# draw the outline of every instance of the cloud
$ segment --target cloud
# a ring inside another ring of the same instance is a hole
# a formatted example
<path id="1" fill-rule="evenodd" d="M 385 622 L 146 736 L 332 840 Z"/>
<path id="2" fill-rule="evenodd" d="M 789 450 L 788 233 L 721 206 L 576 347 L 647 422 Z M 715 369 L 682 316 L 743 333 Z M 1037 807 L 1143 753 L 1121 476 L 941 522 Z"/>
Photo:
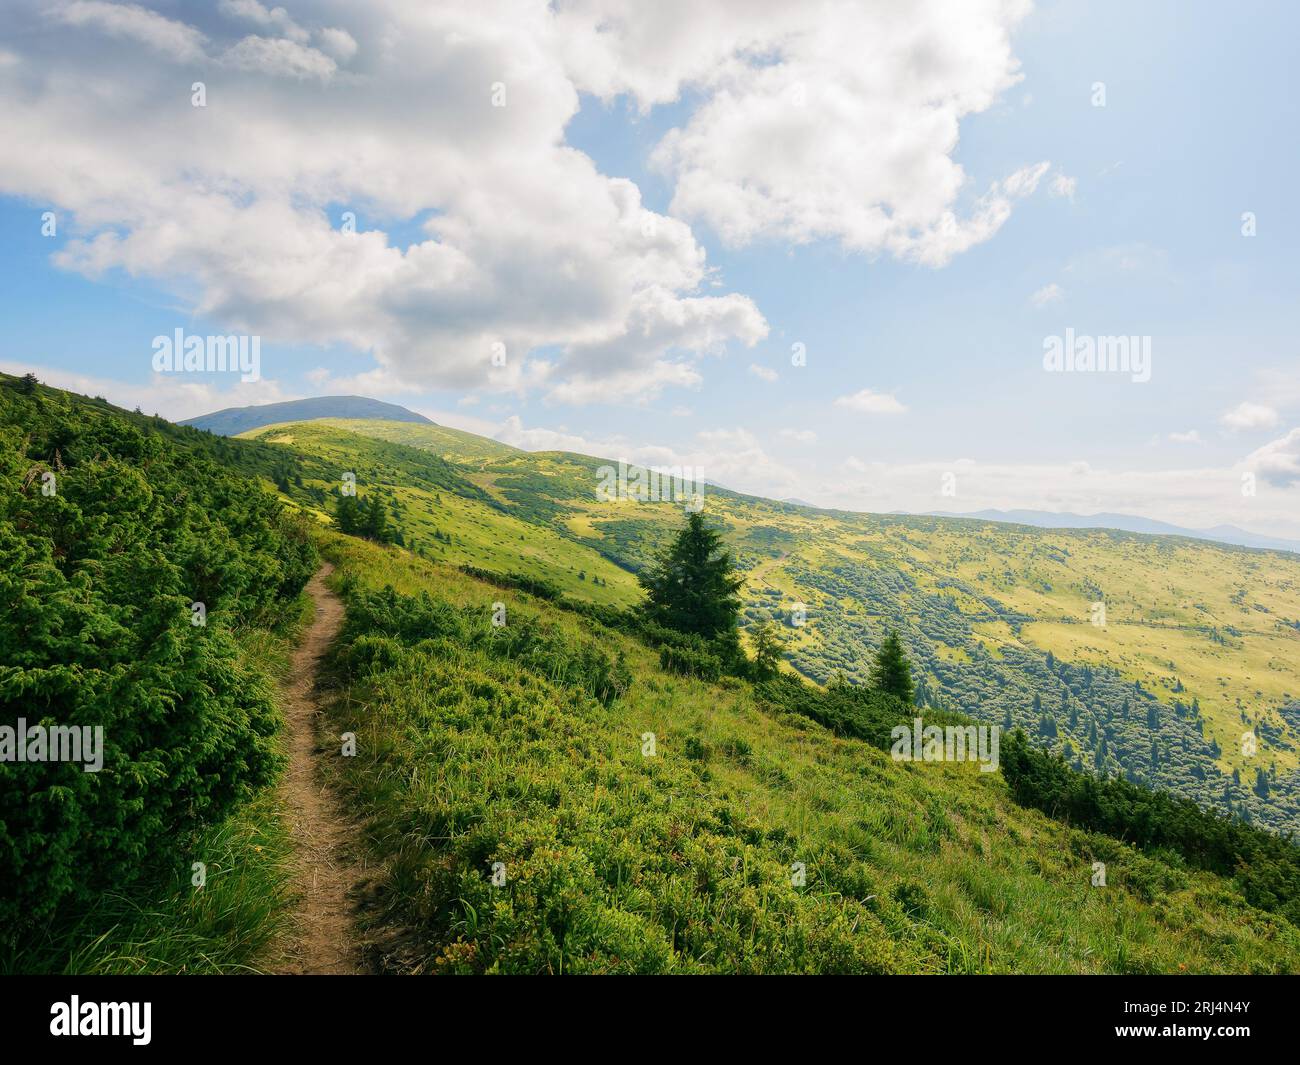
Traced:
<path id="1" fill-rule="evenodd" d="M 305 44 L 310 38 L 310 33 L 295 22 L 283 7 L 268 8 L 256 0 L 220 0 L 219 10 L 229 17 L 249 21 L 265 29 L 278 31 L 291 40 Z"/>
<path id="2" fill-rule="evenodd" d="M 349 61 L 358 51 L 358 45 L 356 41 L 346 30 L 327 26 L 318 32 L 320 48 L 341 62 Z"/>
<path id="3" fill-rule="evenodd" d="M 1185 432 L 1172 432 L 1168 434 L 1168 438 L 1171 442 L 1183 444 L 1196 444 L 1203 443 L 1201 436 L 1197 430 L 1193 429 Z"/>
<path id="4" fill-rule="evenodd" d="M 1136 514 L 1192 528 L 1231 524 L 1266 534 L 1300 539 L 1300 429 L 1233 466 L 1174 469 L 1123 469 L 1085 462 L 985 463 L 964 459 L 903 463 L 847 458 L 832 475 L 807 480 L 798 496 L 826 507 L 887 513 L 896 510 L 921 513 L 934 510 L 968 513 L 986 509 L 1033 509 L 1083 514 L 1106 513 Z M 1271 487 L 1250 498 L 1241 494 L 1241 474 L 1252 465 Z M 955 486 L 956 497 L 943 495 L 945 483 Z"/>
<path id="5" fill-rule="evenodd" d="M 632 4 L 610 0 L 470 0 L 435 4 L 405 0 L 359 5 L 303 0 L 284 6 L 250 0 L 167 7 L 175 18 L 131 2 L 11 0 L 5 12 L 14 62 L 0 64 L 0 95 L 24 104 L 0 110 L 0 193 L 48 203 L 71 219 L 56 265 L 95 278 L 116 274 L 153 281 L 226 330 L 261 334 L 268 343 L 335 345 L 361 353 L 375 388 L 447 388 L 541 394 L 552 403 L 645 403 L 667 389 L 700 387 L 710 358 L 766 338 L 769 326 L 754 300 L 727 287 L 690 227 L 698 219 L 731 243 L 836 241 L 846 249 L 938 266 L 997 233 L 1021 198 L 1035 193 L 1051 164 L 1018 159 L 987 175 L 970 175 L 954 160 L 962 118 L 986 111 L 1021 78 L 1010 35 L 1031 8 L 1028 0 L 934 0 L 924 5 L 861 4 L 853 0 Z M 668 213 L 648 209 L 635 182 L 607 175 L 564 139 L 585 91 L 610 102 L 622 94 L 640 110 L 673 103 L 677 123 L 653 149 L 654 164 L 673 181 Z M 191 72 L 209 82 L 206 108 L 188 107 Z M 344 210 L 358 216 L 356 232 L 338 224 Z"/>
<path id="6" fill-rule="evenodd" d="M 1233 431 L 1241 431 L 1275 427 L 1280 421 L 1280 414 L 1270 406 L 1244 401 L 1226 412 L 1220 418 L 1221 424 Z"/>
<path id="7" fill-rule="evenodd" d="M 776 499 L 798 493 L 808 480 L 805 475 L 771 458 L 751 432 L 744 428 L 705 430 L 696 434 L 694 445 L 687 449 L 681 461 L 704 470 L 706 480 L 734 490 Z M 674 465 L 673 452 L 669 451 L 668 458 L 661 459 L 659 464 Z"/>
<path id="8" fill-rule="evenodd" d="M 337 65 L 334 60 L 317 50 L 286 38 L 267 38 L 250 34 L 225 51 L 221 58 L 222 63 L 240 70 L 300 79 L 316 78 L 326 82 L 336 73 Z"/>
<path id="9" fill-rule="evenodd" d="M 877 393 L 867 387 L 856 393 L 839 397 L 834 401 L 834 405 L 861 413 L 874 414 L 895 415 L 905 413 L 907 409 L 892 393 Z"/>
<path id="10" fill-rule="evenodd" d="M 644 109 L 689 97 L 701 101 L 655 148 L 653 164 L 675 181 L 672 214 L 705 222 L 732 246 L 772 239 L 801 243 L 828 238 L 853 251 L 880 252 L 937 266 L 994 234 L 1009 215 L 1012 200 L 1032 192 L 1048 164 L 1033 164 L 989 185 L 983 196 L 953 156 L 962 117 L 986 110 L 1021 77 L 1011 46 L 1011 32 L 1031 8 L 1027 0 L 939 0 L 923 5 L 864 4 L 851 0 L 819 0 L 805 4 L 725 0 L 632 5 L 605 0 L 580 0 L 562 6 L 557 22 L 575 83 L 606 100 L 627 92 Z"/>
<path id="11" fill-rule="evenodd" d="M 1059 303 L 1063 300 L 1064 291 L 1059 284 L 1052 282 L 1034 292 L 1030 301 L 1037 307 L 1042 307 Z"/>
<path id="12" fill-rule="evenodd" d="M 620 437 L 602 441 L 570 433 L 563 429 L 552 429 L 541 427 L 526 428 L 518 415 L 511 415 L 491 434 L 499 441 L 527 451 L 567 451 L 599 457 L 607 457 L 626 449 L 627 445 Z"/>
<path id="13" fill-rule="evenodd" d="M 748 372 L 768 383 L 772 383 L 778 381 L 778 375 L 776 371 L 751 362 L 748 368 Z"/>
<path id="14" fill-rule="evenodd" d="M 766 337 L 768 324 L 751 298 L 724 288 L 687 222 L 647 209 L 634 182 L 602 174 L 591 158 L 565 143 L 565 129 L 580 106 L 560 11 L 545 2 L 399 3 L 348 6 L 308 0 L 283 8 L 234 0 L 217 11 L 178 6 L 190 24 L 133 5 L 87 2 L 66 5 L 50 20 L 40 0 L 17 0 L 5 11 L 18 61 L 0 68 L 0 95 L 24 106 L 0 109 L 0 193 L 47 203 L 71 219 L 56 265 L 95 278 L 117 274 L 154 281 L 171 290 L 190 313 L 273 344 L 336 345 L 362 353 L 376 386 L 542 392 L 551 402 L 645 402 L 666 388 L 698 388 L 705 359 Z M 209 72 L 206 108 L 189 107 L 190 74 L 148 57 L 141 47 Z M 738 9 L 714 27 L 714 38 L 727 53 L 739 47 L 727 28 L 745 23 Z M 356 232 L 339 225 L 344 210 L 357 215 Z M 506 106 L 494 107 L 493 86 L 500 83 Z M 87 92 L 85 86 L 103 83 L 113 92 Z"/>
<path id="15" fill-rule="evenodd" d="M 572 405 L 585 405 L 594 403 L 644 405 L 659 397 L 665 387 L 698 388 L 704 379 L 695 367 L 682 361 L 657 360 L 647 366 L 630 368 L 617 372 L 603 372 L 578 373 L 554 385 L 546 394 L 547 401 Z"/>
<path id="16" fill-rule="evenodd" d="M 105 0 L 75 0 L 54 9 L 57 18 L 70 27 L 95 29 L 109 36 L 144 44 L 174 62 L 191 62 L 204 57 L 205 34 L 190 26 L 166 17 L 135 4 L 110 3 Z"/>
<path id="17" fill-rule="evenodd" d="M 796 443 L 807 444 L 815 443 L 817 439 L 817 435 L 815 431 L 811 430 L 799 430 L 784 428 L 779 431 L 779 436 L 783 439 L 789 440 Z"/>
<path id="18" fill-rule="evenodd" d="M 414 388 L 392 374 L 385 368 L 381 367 L 352 374 L 339 375 L 321 366 L 308 372 L 304 376 L 324 395 L 339 395 L 388 396 L 393 397 L 414 391 Z"/>
<path id="19" fill-rule="evenodd" d="M 696 433 L 689 441 L 676 446 L 634 443 L 621 436 L 599 439 L 569 432 L 563 428 L 525 427 L 520 417 L 511 415 L 493 434 L 497 440 L 525 450 L 563 450 L 611 460 L 623 460 L 633 464 L 658 467 L 688 466 L 701 471 L 706 481 L 739 491 L 774 498 L 789 495 L 807 482 L 807 478 L 769 456 L 752 432 L 741 427 L 706 430 Z"/>
<path id="20" fill-rule="evenodd" d="M 1077 190 L 1077 179 L 1058 171 L 1053 176 L 1050 186 L 1052 196 L 1066 198 L 1073 201 Z"/>
<path id="21" fill-rule="evenodd" d="M 1254 452 L 1245 460 L 1245 465 L 1254 470 L 1268 483 L 1280 489 L 1300 485 L 1300 428 L 1295 428 L 1282 437 L 1265 445 Z"/>

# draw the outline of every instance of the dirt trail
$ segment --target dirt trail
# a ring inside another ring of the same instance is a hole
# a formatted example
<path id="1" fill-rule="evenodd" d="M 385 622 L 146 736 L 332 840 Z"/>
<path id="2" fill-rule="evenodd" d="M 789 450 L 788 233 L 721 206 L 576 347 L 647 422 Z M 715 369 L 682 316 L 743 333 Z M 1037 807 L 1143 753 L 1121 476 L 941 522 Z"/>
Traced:
<path id="1" fill-rule="evenodd" d="M 296 886 L 300 898 L 296 932 L 278 971 L 295 974 L 347 974 L 364 972 L 349 897 L 364 872 L 347 860 L 348 844 L 356 839 L 346 818 L 338 812 L 334 798 L 320 781 L 316 750 L 320 703 L 316 690 L 319 661 L 340 630 L 343 619 L 343 605 L 324 582 L 334 567 L 327 562 L 311 579 L 306 587 L 315 604 L 315 618 L 292 658 L 290 675 L 284 689 L 286 744 L 289 761 L 282 788 L 296 850 L 295 862 Z M 326 749 L 338 753 L 337 745 Z"/>

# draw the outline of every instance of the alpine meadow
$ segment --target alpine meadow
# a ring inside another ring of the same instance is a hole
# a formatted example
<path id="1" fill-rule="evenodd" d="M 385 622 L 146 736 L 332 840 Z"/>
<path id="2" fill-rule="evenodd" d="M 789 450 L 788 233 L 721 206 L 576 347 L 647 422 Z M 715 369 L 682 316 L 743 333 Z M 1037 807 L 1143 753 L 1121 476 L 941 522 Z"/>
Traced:
<path id="1" fill-rule="evenodd" d="M 1300 657 L 1281 632 L 1300 611 L 1297 562 L 1278 554 L 1112 533 L 1065 533 L 938 518 L 882 518 L 816 510 L 711 489 L 702 514 L 671 503 L 597 498 L 598 457 L 519 451 L 428 423 L 325 419 L 260 426 L 232 440 L 8 377 L 1 392 L 11 504 L 4 516 L 6 712 L 37 704 L 40 722 L 104 723 L 110 740 L 100 775 L 76 765 L 5 765 L 6 852 L 10 970 L 167 972 L 293 969 L 297 912 L 293 850 L 272 785 L 283 759 L 274 683 L 314 611 L 302 588 L 322 558 L 345 620 L 321 667 L 317 766 L 354 827 L 355 966 L 394 972 L 1292 972 L 1300 961 L 1300 851 L 1281 837 L 1292 823 L 1290 693 L 1255 721 L 1268 756 L 1267 790 L 1232 783 L 1240 763 L 1214 739 L 1238 714 L 1213 687 L 1178 686 L 1224 658 L 1215 628 L 1178 617 L 1177 583 L 1211 572 L 1267 573 L 1279 673 L 1295 676 Z M 1117 570 L 1126 572 L 1123 623 L 1159 626 L 1185 663 L 1165 679 L 1094 641 L 1069 642 L 1068 603 L 1085 602 Z M 897 737 L 915 725 L 965 732 L 985 724 L 1003 732 L 997 773 L 975 758 L 897 758 Z M 1230 628 L 1234 577 L 1216 588 L 1202 576 L 1195 593 Z M 75 862 L 120 885 L 107 899 L 70 872 Z M 207 858 L 203 890 L 187 889 L 192 856 Z M 965 545 L 950 564 L 932 560 L 946 541 Z M 1258 623 L 1236 640 L 1274 636 Z"/>
<path id="2" fill-rule="evenodd" d="M 1290 5 L 1059 0 L 818 0 L 797 4 L 713 0 L 375 0 L 13 0 L 0 23 L 0 969 L 12 989 L 1 1009 L 5 1049 L 122 1046 L 363 1050 L 458 1007 L 388 975 L 1012 976 L 963 982 L 949 1023 L 929 1025 L 913 982 L 873 979 L 871 1020 L 903 1019 L 952 1048 L 1015 1026 L 1026 1045 L 1286 1037 L 1288 984 L 1226 978 L 1300 975 L 1300 364 L 1295 350 L 1300 142 L 1288 136 L 1300 16 Z M 529 1031 L 569 1011 L 542 995 L 502 991 L 489 999 Z M 633 1010 L 660 1016 L 683 992 L 663 989 Z M 262 984 L 187 975 L 347 978 Z"/>

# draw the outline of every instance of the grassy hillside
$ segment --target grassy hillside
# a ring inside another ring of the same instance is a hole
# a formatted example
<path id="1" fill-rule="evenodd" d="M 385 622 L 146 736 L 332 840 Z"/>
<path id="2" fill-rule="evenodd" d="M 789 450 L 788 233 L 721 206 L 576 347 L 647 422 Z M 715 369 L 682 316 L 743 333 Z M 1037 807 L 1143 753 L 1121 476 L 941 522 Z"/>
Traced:
<path id="1" fill-rule="evenodd" d="M 780 710 L 747 682 L 711 684 L 663 673 L 649 649 L 587 617 L 509 592 L 505 627 L 490 623 L 502 590 L 449 567 L 350 538 L 329 537 L 321 549 L 338 565 L 335 578 L 348 606 L 349 624 L 334 663 L 340 689 L 330 717 L 333 731 L 357 733 L 358 754 L 332 761 L 335 780 L 363 819 L 376 872 L 371 890 L 381 966 L 397 972 L 1285 972 L 1300 966 L 1300 928 L 1250 907 L 1219 877 L 1186 869 L 1176 855 L 1148 856 L 1106 836 L 1083 833 L 1010 801 L 1002 778 L 968 764 L 898 763 L 867 742 L 837 737 L 804 716 Z M 616 693 L 588 683 L 593 671 L 569 667 L 601 658 L 626 663 L 631 682 Z M 1106 887 L 1092 887 L 1096 861 L 1106 864 Z"/>
<path id="2" fill-rule="evenodd" d="M 446 459 L 473 464 L 523 454 L 511 446 L 464 431 L 433 424 L 412 424 L 385 420 L 342 418 L 329 418 L 329 426 L 345 431 L 432 452 Z M 279 426 L 294 424 L 283 421 Z M 274 430 L 277 424 L 265 427 Z M 242 434 L 252 437 L 254 432 Z"/>
<path id="3" fill-rule="evenodd" d="M 355 473 L 359 495 L 377 491 L 391 501 L 392 520 L 401 533 L 401 545 L 436 560 L 504 573 L 516 572 L 549 580 L 563 591 L 598 603 L 629 605 L 637 596 L 635 576 L 589 547 L 576 542 L 558 530 L 536 523 L 494 494 L 473 469 L 452 465 L 424 450 L 347 430 L 346 426 L 369 429 L 373 424 L 388 435 L 401 436 L 396 430 L 424 428 L 398 423 L 318 421 L 256 429 L 249 439 L 262 445 L 278 445 L 287 455 L 304 455 L 318 467 L 300 483 L 281 481 L 288 498 L 312 507 L 322 516 L 331 515 L 344 472 Z M 447 430 L 437 429 L 431 436 L 442 441 Z"/>
<path id="4" fill-rule="evenodd" d="M 681 523 L 676 506 L 595 501 L 596 458 L 499 450 L 425 426 L 424 449 L 379 422 L 383 440 L 328 421 L 276 426 L 233 441 L 8 378 L 0 379 L 0 471 L 10 485 L 0 504 L 0 702 L 15 715 L 111 725 L 110 756 L 91 788 L 78 766 L 0 764 L 0 834 L 9 913 L 0 971 L 229 972 L 264 969 L 291 920 L 288 826 L 271 783 L 281 757 L 274 684 L 308 609 L 299 591 L 319 552 L 338 565 L 332 580 L 347 608 L 343 635 L 330 656 L 327 734 L 355 733 L 355 756 L 324 756 L 326 774 L 364 825 L 369 960 L 391 972 L 1300 972 L 1300 943 L 1287 861 L 1239 870 L 1231 848 L 1208 863 L 1178 839 L 1197 834 L 1195 808 L 1136 850 L 1117 811 L 1057 764 L 1025 770 L 1016 802 L 1002 776 L 966 763 L 896 763 L 871 733 L 915 711 L 887 695 L 780 680 L 706 682 L 665 672 L 656 651 L 628 633 L 617 610 L 638 601 L 634 571 Z M 1196 555 L 1187 543 L 999 529 L 976 523 L 823 513 L 716 491 L 706 509 L 745 564 L 750 621 L 804 599 L 811 624 L 789 631 L 789 658 L 802 673 L 858 672 L 885 626 L 901 627 L 926 680 L 927 718 L 1010 707 L 1015 724 L 1054 715 L 1071 737 L 1092 727 L 1121 756 L 1140 738 L 1156 737 L 1166 774 L 1183 767 L 1210 715 L 1192 712 L 1192 688 L 1128 678 L 1142 660 L 1121 641 L 1112 669 L 1040 647 L 1026 630 L 1073 631 L 1063 615 L 1101 571 L 1126 576 L 1117 615 L 1172 634 L 1192 631 L 1176 602 L 1181 583 L 1217 563 L 1254 574 L 1244 601 L 1260 617 L 1289 618 L 1295 575 L 1261 552 Z M 404 545 L 383 547 L 325 528 L 344 473 L 388 508 Z M 1102 830 L 1084 832 L 1051 815 L 1066 787 L 1072 807 Z M 1197 603 L 1219 610 L 1217 572 L 1204 577 Z M 190 599 L 208 603 L 208 626 L 191 626 Z M 202 891 L 188 879 L 195 859 L 208 867 Z M 871 714 L 844 722 L 836 702 Z M 464 566 L 518 577 L 481 580 Z"/>
<path id="5" fill-rule="evenodd" d="M 1281 830 L 1300 831 L 1300 557 L 1184 539 L 1098 530 L 1049 530 L 964 519 L 870 515 L 818 510 L 711 489 L 705 505 L 747 574 L 745 624 L 774 619 L 783 626 L 789 666 L 821 683 L 837 671 L 858 682 L 887 628 L 899 628 L 919 674 L 921 703 L 1024 729 L 1079 768 L 1124 775 Z M 527 453 L 443 427 L 396 423 L 320 421 L 252 433 L 258 441 L 288 443 L 312 461 L 325 454 L 334 465 L 371 454 L 362 436 L 402 443 L 405 456 L 422 449 L 447 460 L 473 488 L 473 500 L 445 493 L 436 499 L 408 483 L 399 462 L 371 465 L 374 477 L 406 504 L 406 522 L 430 557 L 553 578 L 572 594 L 623 606 L 636 597 L 632 574 L 664 543 L 681 518 L 676 505 L 597 499 L 598 469 L 606 460 L 562 453 Z M 432 528 L 455 530 L 451 546 L 427 543 Z M 797 604 L 806 607 L 806 624 L 792 624 Z"/>

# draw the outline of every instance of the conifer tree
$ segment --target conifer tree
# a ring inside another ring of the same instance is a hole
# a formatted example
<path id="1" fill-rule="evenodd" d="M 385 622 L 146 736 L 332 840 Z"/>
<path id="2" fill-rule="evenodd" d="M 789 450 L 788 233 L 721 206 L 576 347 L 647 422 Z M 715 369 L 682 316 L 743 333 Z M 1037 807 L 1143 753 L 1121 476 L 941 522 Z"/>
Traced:
<path id="1" fill-rule="evenodd" d="M 365 536 L 379 543 L 388 543 L 391 538 L 388 528 L 388 513 L 380 497 L 372 492 L 367 503 L 362 503 L 362 531 Z"/>
<path id="2" fill-rule="evenodd" d="M 357 499 L 348 495 L 339 495 L 336 504 L 335 520 L 340 532 L 349 535 L 357 535 L 359 531 L 358 526 L 359 520 Z"/>
<path id="3" fill-rule="evenodd" d="M 912 704 L 914 689 L 909 664 L 897 633 L 891 630 L 883 641 L 870 671 L 870 687 L 894 695 L 907 704 Z"/>
<path id="4" fill-rule="evenodd" d="M 765 621 L 755 629 L 752 638 L 754 655 L 753 670 L 755 677 L 759 679 L 769 679 L 777 674 L 781 657 L 781 644 L 776 634 L 775 628 L 770 621 Z"/>
<path id="5" fill-rule="evenodd" d="M 679 531 L 673 542 L 638 579 L 648 595 L 642 610 L 650 620 L 681 632 L 697 634 L 707 639 L 735 634 L 740 604 L 738 590 L 744 580 L 735 571 L 732 559 L 717 531 L 706 525 L 700 513 L 689 513 L 685 527 Z"/>

